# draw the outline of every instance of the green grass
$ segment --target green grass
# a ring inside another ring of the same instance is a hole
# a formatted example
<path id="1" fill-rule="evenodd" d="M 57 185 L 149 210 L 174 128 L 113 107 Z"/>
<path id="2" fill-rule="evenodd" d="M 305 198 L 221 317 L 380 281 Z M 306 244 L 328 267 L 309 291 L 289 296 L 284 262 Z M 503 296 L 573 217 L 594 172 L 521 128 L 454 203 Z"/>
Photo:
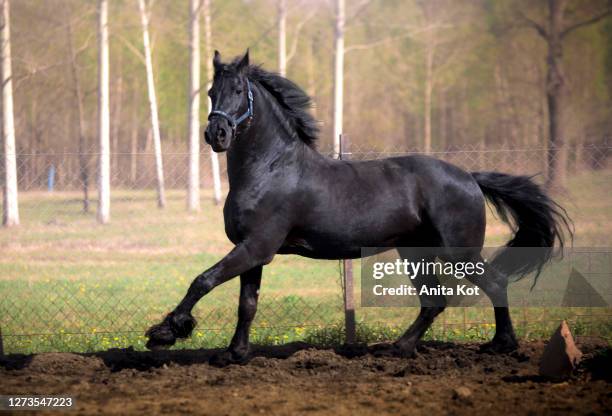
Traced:
<path id="1" fill-rule="evenodd" d="M 163 211 L 156 208 L 153 191 L 113 190 L 112 223 L 106 226 L 95 224 L 95 213 L 83 214 L 77 192 L 27 192 L 20 195 L 22 225 L 15 229 L 0 229 L 0 321 L 6 352 L 87 351 L 129 346 L 144 349 L 144 330 L 176 305 L 185 292 L 192 278 L 221 258 L 232 246 L 224 234 L 221 207 L 211 205 L 207 194 L 201 214 L 188 214 L 185 209 L 184 191 L 168 191 L 168 207 Z M 259 310 L 252 332 L 253 342 L 274 344 L 303 339 L 325 345 L 343 341 L 343 315 L 338 262 L 310 260 L 294 256 L 278 256 L 265 268 Z M 610 247 L 612 226 L 609 220 L 612 197 L 609 192 L 612 171 L 579 174 L 570 180 L 569 194 L 558 196 L 576 222 L 575 246 Z M 178 343 L 177 348 L 223 346 L 229 341 L 235 324 L 239 282 L 235 279 L 214 290 L 201 301 L 194 311 L 199 323 L 191 339 Z M 562 318 L 569 319 L 578 335 L 611 338 L 610 309 L 538 309 L 514 308 L 513 315 L 518 333 L 525 338 L 546 338 Z M 429 339 L 480 340 L 490 337 L 495 327 L 491 308 L 449 308 L 426 335 Z M 366 343 L 398 337 L 418 312 L 413 308 L 357 308 L 358 338 Z M 507 228 L 490 216 L 487 237 L 488 246 L 503 244 L 509 236 Z M 357 261 L 355 275 L 358 284 L 359 266 Z"/>

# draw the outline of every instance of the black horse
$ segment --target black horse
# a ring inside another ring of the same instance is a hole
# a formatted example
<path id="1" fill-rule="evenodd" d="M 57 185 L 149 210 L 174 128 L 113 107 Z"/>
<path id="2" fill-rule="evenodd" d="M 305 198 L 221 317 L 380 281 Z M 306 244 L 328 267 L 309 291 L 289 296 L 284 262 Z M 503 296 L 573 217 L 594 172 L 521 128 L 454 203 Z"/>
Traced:
<path id="1" fill-rule="evenodd" d="M 507 247 L 546 247 L 532 256 L 525 256 L 520 264 L 507 260 L 508 250 L 502 251 L 488 267 L 486 279 L 468 278 L 486 293 L 495 306 L 496 332 L 488 347 L 499 352 L 511 351 L 518 346 L 507 306 L 507 287 L 510 276 L 537 270 L 554 255 L 555 241 L 562 245 L 568 222 L 565 211 L 554 202 L 528 177 L 489 172 L 470 173 L 443 161 L 420 155 L 365 161 L 345 161 L 328 158 L 316 151 L 317 123 L 308 112 L 311 100 L 295 83 L 250 64 L 248 52 L 231 63 L 223 63 L 215 50 L 213 85 L 209 92 L 213 107 L 204 138 L 216 152 L 227 151 L 229 191 L 224 209 L 225 231 L 235 247 L 219 262 L 195 278 L 183 300 L 164 320 L 147 331 L 149 348 L 170 346 L 179 338 L 188 338 L 196 323 L 190 312 L 195 304 L 215 287 L 239 275 L 241 284 L 237 328 L 228 350 L 216 356 L 211 362 L 218 365 L 247 362 L 249 354 L 249 330 L 256 312 L 263 266 L 271 262 L 276 254 L 294 254 L 321 259 L 360 258 L 362 247 L 473 247 L 464 254 L 470 260 L 479 260 L 485 232 L 485 197 L 489 200 L 506 222 L 515 226 L 515 234 Z M 387 347 L 387 353 L 411 356 L 418 341 L 444 307 L 444 299 L 429 299 L 423 295 L 419 316 L 401 338 Z M 421 276 L 413 281 L 416 286 L 435 283 L 435 276 Z"/>

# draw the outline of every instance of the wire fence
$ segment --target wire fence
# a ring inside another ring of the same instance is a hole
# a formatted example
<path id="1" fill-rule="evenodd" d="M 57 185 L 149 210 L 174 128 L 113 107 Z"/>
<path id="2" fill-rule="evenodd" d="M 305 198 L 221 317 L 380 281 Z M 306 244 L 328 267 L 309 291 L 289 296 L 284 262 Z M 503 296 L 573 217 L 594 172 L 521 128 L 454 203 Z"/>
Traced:
<path id="1" fill-rule="evenodd" d="M 21 153 L 17 155 L 19 186 L 20 191 L 41 190 L 48 189 L 51 176 L 54 190 L 81 190 L 85 184 L 95 190 L 99 154 L 94 150 L 81 154 L 63 149 L 57 152 Z M 548 162 L 549 154 L 558 155 L 545 147 L 500 147 L 484 149 L 481 145 L 464 145 L 430 152 L 431 156 L 448 161 L 469 171 L 484 170 L 495 170 L 518 174 L 541 174 L 544 178 L 548 173 Z M 116 188 L 125 189 L 147 189 L 154 188 L 156 180 L 156 161 L 154 152 L 146 149 L 140 152 L 124 153 L 111 153 L 111 185 Z M 584 170 L 594 171 L 607 169 L 612 147 L 608 141 L 595 145 L 574 145 L 567 148 L 567 172 L 574 173 Z M 186 189 L 188 178 L 189 153 L 167 146 L 163 151 L 164 182 L 167 189 Z M 374 149 L 351 144 L 350 158 L 360 160 L 381 158 L 424 153 L 418 149 L 409 149 L 397 147 Z M 200 153 L 200 182 L 204 190 L 213 186 L 210 151 Z M 222 178 L 226 179 L 227 169 L 224 157 L 220 157 L 220 171 Z M 333 150 L 327 146 L 317 150 L 328 156 L 333 156 Z M 0 175 L 4 167 L 0 166 Z"/>
<path id="2" fill-rule="evenodd" d="M 224 235 L 222 209 L 212 204 L 210 153 L 201 153 L 202 212 L 190 213 L 185 209 L 189 154 L 167 152 L 163 154 L 167 207 L 160 211 L 155 204 L 155 157 L 149 152 L 111 155 L 112 188 L 111 223 L 104 226 L 96 224 L 95 213 L 97 154 L 58 153 L 18 155 L 20 227 L 0 230 L 0 328 L 5 354 L 50 351 L 87 351 L 126 347 L 145 348 L 144 329 L 156 322 L 179 302 L 193 277 L 217 261 L 232 247 Z M 344 339 L 342 288 L 338 262 L 310 260 L 294 256 L 279 256 L 265 269 L 258 314 L 252 329 L 252 342 L 277 344 L 300 340 L 321 344 L 341 343 Z M 576 245 L 588 247 L 610 247 L 612 226 L 609 222 L 610 196 L 609 191 L 612 175 L 608 162 L 612 146 L 575 146 L 568 148 L 567 190 L 558 196 L 576 223 Z M 568 319 L 577 335 L 611 339 L 612 311 L 608 308 L 515 308 L 512 312 L 520 337 L 545 338 L 561 319 Z M 548 149 L 520 148 L 483 149 L 475 145 L 431 154 L 471 171 L 492 170 L 518 174 L 540 174 L 540 182 L 546 177 Z M 212 292 L 199 303 L 194 313 L 199 324 L 191 338 L 178 344 L 178 348 L 219 347 L 229 343 L 237 317 L 238 285 L 235 279 Z M 448 340 L 483 340 L 493 335 L 494 321 L 492 308 L 448 308 L 425 336 Z M 416 315 L 415 308 L 362 308 L 356 305 L 357 340 L 376 341 L 398 337 Z M 350 159 L 370 159 L 418 153 L 403 149 L 387 149 L 372 151 L 354 146 L 350 150 Z M 507 240 L 508 230 L 493 219 L 488 226 L 487 243 L 500 245 Z M 83 213 L 83 179 L 87 179 L 91 212 Z M 226 177 L 224 158 L 221 158 L 222 179 Z M 355 262 L 355 275 L 359 274 L 359 262 Z M 360 289 L 357 281 L 356 300 Z"/>

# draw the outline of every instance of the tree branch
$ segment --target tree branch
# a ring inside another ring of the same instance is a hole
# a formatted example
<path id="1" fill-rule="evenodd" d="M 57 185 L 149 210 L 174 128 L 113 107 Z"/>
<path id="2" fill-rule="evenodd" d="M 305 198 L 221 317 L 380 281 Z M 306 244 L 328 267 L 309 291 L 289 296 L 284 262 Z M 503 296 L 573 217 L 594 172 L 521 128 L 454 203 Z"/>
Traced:
<path id="1" fill-rule="evenodd" d="M 426 31 L 432 28 L 434 26 L 429 26 L 427 27 L 414 30 L 397 36 L 391 36 L 377 40 L 372 42 L 361 44 L 357 44 L 345 47 L 345 53 L 355 50 L 362 50 L 367 49 L 383 44 L 394 42 L 399 40 L 417 35 L 418 33 Z M 444 27 L 444 25 L 436 26 L 437 27 Z"/>
<path id="2" fill-rule="evenodd" d="M 356 10 L 352 15 L 347 17 L 345 20 L 345 27 L 349 26 L 353 20 L 361 14 L 368 6 L 371 2 L 371 0 L 361 0 L 361 2 L 356 6 Z"/>
<path id="3" fill-rule="evenodd" d="M 316 10 L 312 10 L 306 17 L 298 22 L 296 26 L 290 50 L 286 57 L 286 63 L 288 64 L 293 58 L 297 51 L 297 45 L 299 40 L 299 36 L 301 31 L 306 23 L 316 14 Z"/>
<path id="4" fill-rule="evenodd" d="M 573 31 L 581 27 L 596 23 L 597 22 L 612 14 L 612 8 L 605 10 L 601 13 L 583 21 L 571 25 L 565 29 L 561 33 L 561 37 L 564 37 Z"/>
<path id="5" fill-rule="evenodd" d="M 519 16 L 527 25 L 535 30 L 543 39 L 548 40 L 549 35 L 547 31 L 543 26 L 526 16 L 522 11 L 518 11 Z"/>
<path id="6" fill-rule="evenodd" d="M 10 79 L 14 81 L 14 90 L 17 91 L 22 83 L 32 77 L 38 75 L 44 75 L 50 70 L 66 65 L 66 61 L 62 60 L 45 66 L 37 67 L 30 69 L 28 69 L 26 74 L 20 77 L 11 76 L 6 82 Z"/>
<path id="7" fill-rule="evenodd" d="M 399 36 L 383 38 L 376 41 L 371 42 L 362 44 L 357 44 L 349 46 L 344 49 L 345 54 L 351 51 L 358 50 L 362 50 L 367 49 L 384 44 L 389 43 L 405 38 L 412 36 L 412 33 L 408 33 Z"/>
<path id="8" fill-rule="evenodd" d="M 90 41 L 93 37 L 93 33 L 90 33 L 85 40 L 82 46 L 75 50 L 74 52 L 74 56 L 76 57 L 82 53 L 89 47 L 89 43 Z"/>
<path id="9" fill-rule="evenodd" d="M 144 65 L 145 62 L 145 58 L 143 54 L 133 45 L 126 39 L 121 35 L 114 32 L 111 36 L 115 37 L 121 41 Z"/>

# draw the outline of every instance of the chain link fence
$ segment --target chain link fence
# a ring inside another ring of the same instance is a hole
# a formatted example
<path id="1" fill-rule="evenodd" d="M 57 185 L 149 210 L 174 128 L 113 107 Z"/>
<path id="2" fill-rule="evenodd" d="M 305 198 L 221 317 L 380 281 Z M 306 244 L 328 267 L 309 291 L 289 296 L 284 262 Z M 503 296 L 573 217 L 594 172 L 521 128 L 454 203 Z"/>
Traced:
<path id="1" fill-rule="evenodd" d="M 82 189 L 85 182 L 94 192 L 97 176 L 98 152 L 93 149 L 82 154 L 65 150 L 55 152 L 33 153 L 22 153 L 17 156 L 19 187 L 21 191 L 47 190 L 49 186 L 49 179 L 52 174 L 54 190 L 65 191 L 77 191 Z M 549 173 L 547 160 L 551 151 L 545 147 L 507 147 L 485 148 L 481 145 L 463 145 L 442 150 L 432 151 L 430 155 L 457 165 L 469 171 L 490 170 L 519 174 L 531 174 L 545 176 Z M 139 190 L 154 189 L 156 180 L 155 154 L 146 148 L 139 152 L 123 153 L 119 152 L 111 154 L 111 184 L 114 188 Z M 612 145 L 606 141 L 600 144 L 578 145 L 568 146 L 566 150 L 568 162 L 566 171 L 571 174 L 579 173 L 586 170 L 594 172 L 607 169 Z M 164 182 L 168 189 L 187 189 L 189 154 L 184 151 L 179 151 L 169 145 L 163 149 Z M 352 143 L 348 150 L 351 159 L 364 160 L 424 153 L 420 150 L 396 146 L 387 148 L 374 149 Z M 200 182 L 203 189 L 210 189 L 213 183 L 209 150 L 200 154 Z M 220 157 L 220 172 L 223 179 L 227 177 L 225 158 Z M 328 156 L 333 156 L 333 150 L 328 145 L 317 150 Z M 4 166 L 0 166 L 1 174 Z"/>
<path id="2" fill-rule="evenodd" d="M 198 213 L 187 213 L 186 194 L 189 154 L 163 149 L 164 175 L 168 204 L 163 211 L 156 207 L 155 156 L 149 152 L 117 154 L 111 156 L 111 224 L 103 226 L 95 222 L 97 153 L 80 154 L 68 152 L 18 155 L 21 226 L 0 231 L 0 327 L 5 354 L 50 351 L 87 351 L 126 347 L 145 348 L 144 330 L 177 305 L 193 277 L 217 261 L 232 247 L 224 235 L 222 209 L 212 203 L 210 153 L 201 153 L 202 210 Z M 259 310 L 252 331 L 252 342 L 276 344 L 299 340 L 322 344 L 343 342 L 343 300 L 338 262 L 305 259 L 295 256 L 279 256 L 264 271 Z M 576 222 L 576 246 L 609 247 L 612 225 L 609 221 L 611 171 L 608 164 L 611 145 L 568 147 L 567 190 L 557 196 Z M 535 178 L 542 183 L 547 174 L 547 148 L 509 148 L 487 149 L 466 146 L 431 154 L 470 171 L 491 170 L 519 174 L 542 174 Z M 543 309 L 515 308 L 512 313 L 521 337 L 546 337 L 562 318 L 569 320 L 578 336 L 595 336 L 610 340 L 612 311 L 606 308 Z M 200 323 L 191 338 L 178 344 L 178 348 L 215 347 L 226 345 L 233 333 L 237 313 L 238 283 L 237 278 L 212 292 L 199 303 L 194 314 Z M 495 331 L 492 308 L 449 308 L 426 335 L 431 338 L 456 340 L 487 339 Z M 398 337 L 416 315 L 414 308 L 358 308 L 356 312 L 358 341 L 375 341 Z M 369 159 L 418 153 L 404 149 L 370 150 L 351 145 L 350 159 Z M 508 230 L 491 217 L 487 231 L 488 245 L 501 245 L 507 240 Z M 90 209 L 84 212 L 83 189 L 86 182 Z M 221 160 L 222 179 L 226 177 L 224 156 Z M 359 274 L 359 263 L 355 262 L 355 275 Z"/>

